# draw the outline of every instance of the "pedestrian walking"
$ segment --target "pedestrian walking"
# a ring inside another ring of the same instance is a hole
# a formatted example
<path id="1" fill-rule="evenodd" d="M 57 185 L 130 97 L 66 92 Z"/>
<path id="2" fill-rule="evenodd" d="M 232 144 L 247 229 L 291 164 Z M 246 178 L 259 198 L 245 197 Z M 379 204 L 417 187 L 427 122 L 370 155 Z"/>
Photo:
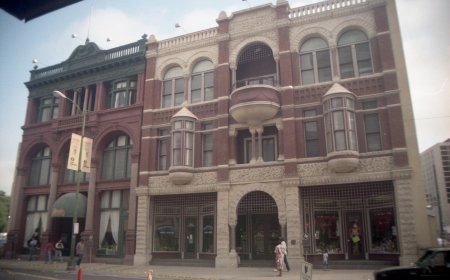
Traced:
<path id="1" fill-rule="evenodd" d="M 62 251 L 64 249 L 64 245 L 62 241 L 63 240 L 59 240 L 55 245 L 55 261 L 58 258 L 60 262 L 63 262 Z"/>
<path id="2" fill-rule="evenodd" d="M 45 251 L 47 255 L 47 258 L 46 263 L 53 263 L 53 258 L 52 258 L 55 251 L 55 248 L 53 242 L 49 240 L 46 244 L 44 248 Z"/>
<path id="3" fill-rule="evenodd" d="M 278 276 L 282 276 L 283 265 L 284 261 L 284 256 L 282 247 L 281 242 L 281 240 L 279 240 L 279 244 L 275 247 L 274 254 L 275 252 L 276 267 L 276 271 L 280 272 L 279 273 Z"/>
<path id="4" fill-rule="evenodd" d="M 33 256 L 36 255 L 37 248 L 38 242 L 33 236 L 29 241 L 28 239 L 29 255 L 29 261 L 31 261 L 33 260 Z"/>
<path id="5" fill-rule="evenodd" d="M 287 257 L 287 245 L 285 241 L 285 238 L 283 237 L 279 238 L 281 239 L 281 243 L 284 256 L 284 263 L 286 267 L 288 273 L 290 270 L 290 268 Z"/>
<path id="6" fill-rule="evenodd" d="M 329 265 L 328 262 L 329 257 L 328 252 L 326 249 L 323 254 L 323 262 L 324 270 L 328 270 Z"/>
<path id="7" fill-rule="evenodd" d="M 83 239 L 80 239 L 76 246 L 76 253 L 78 257 L 77 262 L 77 266 L 81 266 L 80 265 L 83 259 L 84 251 L 84 243 Z"/>

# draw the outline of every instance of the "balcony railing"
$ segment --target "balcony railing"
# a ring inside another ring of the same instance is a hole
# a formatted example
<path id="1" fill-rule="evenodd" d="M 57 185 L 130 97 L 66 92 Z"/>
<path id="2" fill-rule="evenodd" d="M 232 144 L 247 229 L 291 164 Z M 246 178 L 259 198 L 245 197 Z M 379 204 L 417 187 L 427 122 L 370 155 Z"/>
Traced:
<path id="1" fill-rule="evenodd" d="M 107 50 L 99 50 L 91 55 L 87 61 L 81 60 L 75 58 L 71 58 L 61 63 L 40 69 L 37 69 L 30 71 L 31 73 L 30 81 L 49 77 L 71 71 L 75 71 L 85 69 L 91 67 L 95 67 L 106 62 L 110 63 L 115 60 L 120 60 L 128 57 L 135 56 L 141 54 L 143 58 L 145 57 L 146 45 L 146 39 L 141 39 L 139 41 Z M 81 48 L 87 46 L 80 46 Z"/>
<path id="2" fill-rule="evenodd" d="M 253 77 L 245 79 L 238 80 L 233 90 L 237 88 L 238 88 L 251 85 L 257 85 L 261 84 L 265 85 L 276 86 L 277 84 L 276 76 L 274 75 L 267 75 L 265 76 Z"/>
<path id="3" fill-rule="evenodd" d="M 325 1 L 309 5 L 296 8 L 292 8 L 290 11 L 289 18 L 291 19 L 318 14 L 320 13 L 338 9 L 362 4 L 366 3 L 369 0 L 332 0 L 328 1 Z"/>

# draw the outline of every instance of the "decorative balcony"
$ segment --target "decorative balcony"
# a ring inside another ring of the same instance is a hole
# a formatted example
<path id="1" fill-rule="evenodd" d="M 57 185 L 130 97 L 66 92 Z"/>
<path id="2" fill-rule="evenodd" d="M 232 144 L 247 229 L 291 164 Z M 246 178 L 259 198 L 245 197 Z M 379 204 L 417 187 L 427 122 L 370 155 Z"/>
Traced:
<path id="1" fill-rule="evenodd" d="M 280 103 L 277 89 L 271 85 L 263 84 L 254 84 L 236 88 L 231 95 L 231 102 L 230 113 L 235 120 L 241 123 L 245 123 L 251 125 L 257 125 L 265 121 L 274 117 L 278 112 L 280 108 Z"/>

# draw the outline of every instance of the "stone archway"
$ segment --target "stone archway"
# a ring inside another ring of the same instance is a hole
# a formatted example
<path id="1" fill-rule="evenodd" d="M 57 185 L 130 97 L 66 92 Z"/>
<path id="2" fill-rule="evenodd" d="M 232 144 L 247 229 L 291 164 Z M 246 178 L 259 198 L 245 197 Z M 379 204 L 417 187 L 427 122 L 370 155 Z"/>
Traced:
<path id="1" fill-rule="evenodd" d="M 278 208 L 276 202 L 272 196 L 263 191 L 253 191 L 246 194 L 242 197 L 237 205 L 237 221 L 235 230 L 236 242 L 236 251 L 240 256 L 241 260 L 273 260 L 273 249 L 276 245 L 281 233 L 281 228 L 278 216 Z"/>

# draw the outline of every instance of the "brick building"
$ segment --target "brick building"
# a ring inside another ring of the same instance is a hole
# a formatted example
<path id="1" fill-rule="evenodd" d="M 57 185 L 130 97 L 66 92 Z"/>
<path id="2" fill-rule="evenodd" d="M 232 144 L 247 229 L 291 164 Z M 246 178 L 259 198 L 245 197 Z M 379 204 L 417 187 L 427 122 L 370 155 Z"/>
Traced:
<path id="1" fill-rule="evenodd" d="M 273 259 L 273 249 L 279 236 L 287 237 L 290 262 L 298 265 L 307 253 L 309 260 L 318 260 L 325 249 L 333 260 L 382 260 L 405 264 L 415 260 L 418 251 L 433 244 L 428 223 L 411 104 L 395 4 L 392 0 L 327 1 L 292 9 L 287 1 L 278 0 L 275 4 L 267 4 L 227 14 L 220 12 L 216 27 L 160 41 L 154 36 L 117 49 L 93 52 L 111 58 L 105 61 L 85 55 L 91 43 L 76 49 L 68 61 L 80 57 L 77 70 L 55 67 L 33 71 L 29 82 L 30 100 L 19 158 L 18 174 L 13 191 L 14 217 L 10 233 L 14 238 L 9 244 L 12 252 L 19 252 L 31 231 L 26 220 L 35 218 L 44 238 L 71 231 L 70 219 L 61 229 L 58 215 L 52 215 L 62 196 L 75 190 L 74 182 L 63 183 L 70 133 L 80 129 L 79 115 L 71 117 L 68 100 L 58 100 L 58 118 L 44 122 L 36 121 L 47 106 L 44 98 L 57 88 L 78 101 L 78 87 L 96 94 L 88 114 L 87 135 L 95 139 L 91 171 L 81 186 L 81 192 L 86 198 L 86 218 L 82 220 L 82 237 L 91 237 L 96 259 L 138 264 L 165 262 L 195 262 L 223 267 L 236 267 L 241 263 Z M 35 162 L 47 168 L 46 182 L 34 168 Z M 125 96 L 136 95 L 117 108 L 111 104 L 122 103 L 122 91 Z M 145 57 L 142 42 L 146 42 Z M 134 52 L 124 51 L 132 46 Z"/>
<path id="2" fill-rule="evenodd" d="M 39 234 L 42 247 L 49 240 L 55 242 L 61 238 L 65 246 L 63 255 L 69 255 L 77 185 L 76 172 L 66 168 L 69 155 L 71 133 L 81 134 L 82 122 L 82 112 L 86 110 L 85 137 L 93 138 L 92 159 L 90 172 L 81 174 L 80 178 L 77 216 L 81 237 L 88 241 L 86 249 L 91 248 L 92 260 L 117 258 L 122 263 L 132 263 L 135 246 L 135 218 L 136 208 L 134 190 L 138 178 L 138 165 L 140 145 L 140 133 L 144 86 L 146 37 L 144 36 L 140 41 L 108 50 L 100 50 L 96 44 L 88 41 L 75 49 L 67 60 L 59 64 L 44 68 L 32 70 L 30 80 L 25 84 L 29 90 L 27 113 L 23 130 L 23 139 L 20 145 L 17 162 L 17 172 L 12 192 L 11 212 L 6 253 L 10 258 L 27 252 L 27 242 L 36 230 Z M 52 94 L 56 90 L 64 94 L 69 99 L 59 98 Z"/>
<path id="3" fill-rule="evenodd" d="M 418 249 L 431 245 L 425 211 L 425 197 L 421 182 L 416 138 L 397 17 L 394 1 L 373 0 L 369 1 L 328 1 L 292 9 L 285 0 L 228 14 L 219 13 L 216 27 L 161 41 L 150 35 L 147 50 L 147 62 L 140 161 L 137 216 L 137 238 L 135 263 L 160 262 L 171 260 L 211 262 L 217 267 L 235 267 L 246 262 L 273 258 L 273 249 L 279 236 L 287 237 L 291 262 L 300 261 L 306 252 L 309 259 L 318 260 L 325 249 L 334 260 L 388 260 L 393 262 L 408 263 L 416 258 Z"/>

